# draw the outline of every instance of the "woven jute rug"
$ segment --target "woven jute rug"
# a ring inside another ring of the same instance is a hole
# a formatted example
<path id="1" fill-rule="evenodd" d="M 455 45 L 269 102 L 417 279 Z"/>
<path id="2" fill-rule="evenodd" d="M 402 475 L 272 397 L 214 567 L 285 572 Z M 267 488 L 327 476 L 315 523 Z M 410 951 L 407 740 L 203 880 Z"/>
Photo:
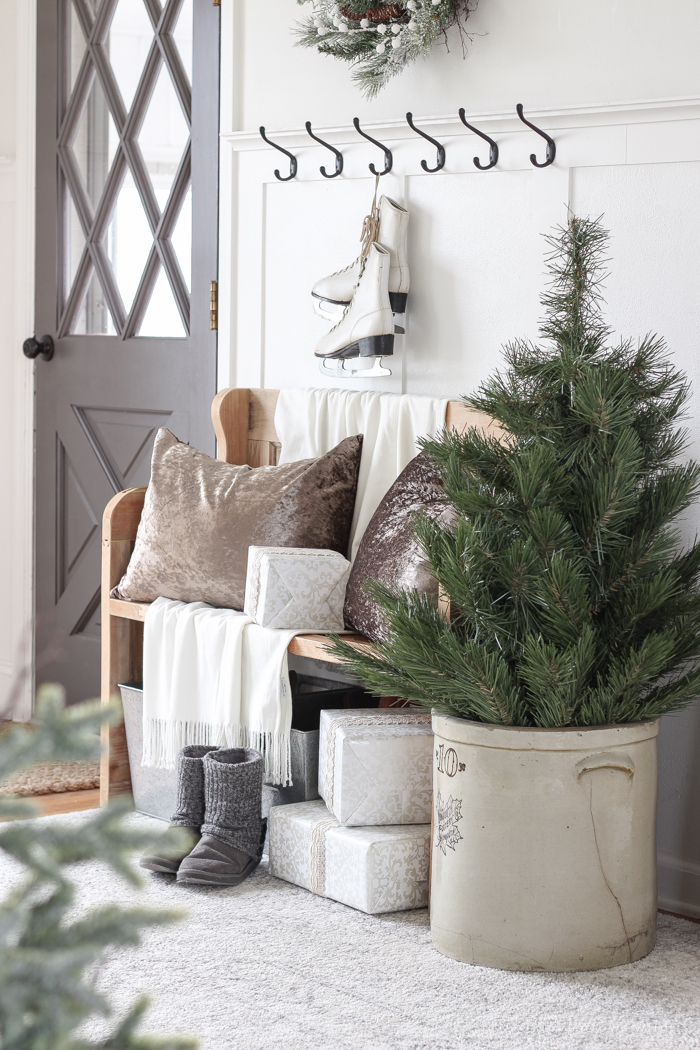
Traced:
<path id="1" fill-rule="evenodd" d="M 99 762 L 44 762 L 25 770 L 11 778 L 0 782 L 0 795 L 32 796 L 90 789 L 99 787 Z"/>
<path id="2" fill-rule="evenodd" d="M 23 770 L 13 777 L 0 782 L 0 795 L 5 796 L 11 795 L 32 796 L 92 789 L 100 787 L 99 761 L 89 762 L 53 762 L 40 763 Z M 0 736 L 17 723 L 0 722 Z M 25 728 L 31 728 L 25 723 Z"/>

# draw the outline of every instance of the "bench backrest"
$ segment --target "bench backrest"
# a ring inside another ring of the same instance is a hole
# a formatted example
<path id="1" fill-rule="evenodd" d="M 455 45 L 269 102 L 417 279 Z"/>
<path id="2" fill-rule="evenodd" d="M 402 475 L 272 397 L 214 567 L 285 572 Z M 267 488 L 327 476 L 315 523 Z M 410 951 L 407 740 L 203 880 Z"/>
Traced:
<path id="1" fill-rule="evenodd" d="M 212 419 L 217 440 L 217 459 L 234 464 L 248 464 L 252 467 L 277 464 L 279 456 L 280 444 L 274 427 L 274 417 L 279 391 L 270 389 L 228 388 L 217 393 L 212 404 Z M 448 401 L 445 421 L 448 428 L 461 431 L 470 426 L 476 426 L 497 436 L 502 430 L 491 418 L 460 401 Z"/>

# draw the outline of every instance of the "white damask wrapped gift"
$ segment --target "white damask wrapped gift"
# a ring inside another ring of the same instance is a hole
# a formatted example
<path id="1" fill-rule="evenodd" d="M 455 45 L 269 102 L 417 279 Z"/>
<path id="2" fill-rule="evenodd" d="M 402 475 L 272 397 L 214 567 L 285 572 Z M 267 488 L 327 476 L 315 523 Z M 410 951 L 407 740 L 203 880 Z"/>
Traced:
<path id="1" fill-rule="evenodd" d="M 343 825 L 352 826 L 430 823 L 431 818 L 433 733 L 429 713 L 407 708 L 380 710 L 321 710 L 319 749 L 319 793 L 325 800 L 328 809 Z"/>
<path id="2" fill-rule="evenodd" d="M 430 825 L 412 825 L 360 827 L 343 827 L 328 812 L 322 800 L 273 807 L 270 812 L 270 874 L 369 914 L 424 908 L 428 903 L 428 877 L 430 853 Z"/>
<path id="3" fill-rule="evenodd" d="M 329 631 L 342 631 L 344 627 L 343 610 L 346 588 L 351 566 L 348 560 L 335 551 L 298 548 L 266 547 L 249 546 L 244 611 L 259 625 L 272 628 Z"/>

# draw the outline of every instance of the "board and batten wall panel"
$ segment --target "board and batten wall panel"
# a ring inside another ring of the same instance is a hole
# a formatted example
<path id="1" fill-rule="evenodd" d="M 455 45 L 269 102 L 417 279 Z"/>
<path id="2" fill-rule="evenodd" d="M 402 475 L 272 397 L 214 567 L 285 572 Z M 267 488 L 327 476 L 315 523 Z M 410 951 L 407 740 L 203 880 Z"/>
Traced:
<path id="1" fill-rule="evenodd" d="M 412 285 L 405 343 L 405 386 L 406 392 L 454 397 L 473 390 L 479 381 L 499 363 L 504 333 L 532 337 L 536 334 L 537 300 L 532 278 L 542 270 L 542 238 L 532 224 L 534 172 L 524 170 L 493 172 L 494 179 L 474 170 L 441 178 L 438 200 L 433 175 L 412 175 L 406 179 L 409 220 L 409 251 Z"/>

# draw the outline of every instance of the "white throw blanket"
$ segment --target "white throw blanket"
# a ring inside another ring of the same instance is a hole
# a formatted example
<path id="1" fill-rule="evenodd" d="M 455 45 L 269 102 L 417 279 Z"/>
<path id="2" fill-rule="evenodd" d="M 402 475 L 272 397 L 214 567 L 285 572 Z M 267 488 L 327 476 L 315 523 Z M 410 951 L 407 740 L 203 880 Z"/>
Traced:
<path id="1" fill-rule="evenodd" d="M 174 769 L 178 751 L 187 744 L 199 744 L 255 748 L 265 756 L 265 782 L 284 785 L 290 783 L 291 692 L 287 664 L 287 646 L 297 631 L 268 629 L 258 626 L 243 612 L 214 608 L 204 603 L 184 603 L 160 597 L 149 608 L 145 616 L 143 674 L 143 766 Z"/>
<path id="2" fill-rule="evenodd" d="M 264 753 L 266 782 L 285 785 L 291 782 L 290 745 L 292 707 L 286 649 L 297 631 L 261 628 L 242 612 L 158 598 L 146 612 L 144 639 L 143 765 L 174 769 L 178 751 L 187 744 L 252 747 Z M 432 398 L 335 390 L 280 390 L 274 423 L 282 446 L 281 463 L 323 455 L 346 437 L 362 432 L 364 440 L 350 544 L 352 561 L 368 523 L 384 495 L 417 451 L 417 437 L 435 435 L 445 423 L 446 400 Z"/>
<path id="3" fill-rule="evenodd" d="M 417 438 L 434 436 L 444 427 L 447 400 L 429 397 L 370 392 L 307 388 L 280 390 L 275 415 L 275 427 L 281 446 L 281 464 L 323 455 L 345 438 L 360 433 L 364 435 L 362 455 L 348 557 L 353 562 L 365 530 L 379 503 L 403 469 L 418 454 Z"/>

